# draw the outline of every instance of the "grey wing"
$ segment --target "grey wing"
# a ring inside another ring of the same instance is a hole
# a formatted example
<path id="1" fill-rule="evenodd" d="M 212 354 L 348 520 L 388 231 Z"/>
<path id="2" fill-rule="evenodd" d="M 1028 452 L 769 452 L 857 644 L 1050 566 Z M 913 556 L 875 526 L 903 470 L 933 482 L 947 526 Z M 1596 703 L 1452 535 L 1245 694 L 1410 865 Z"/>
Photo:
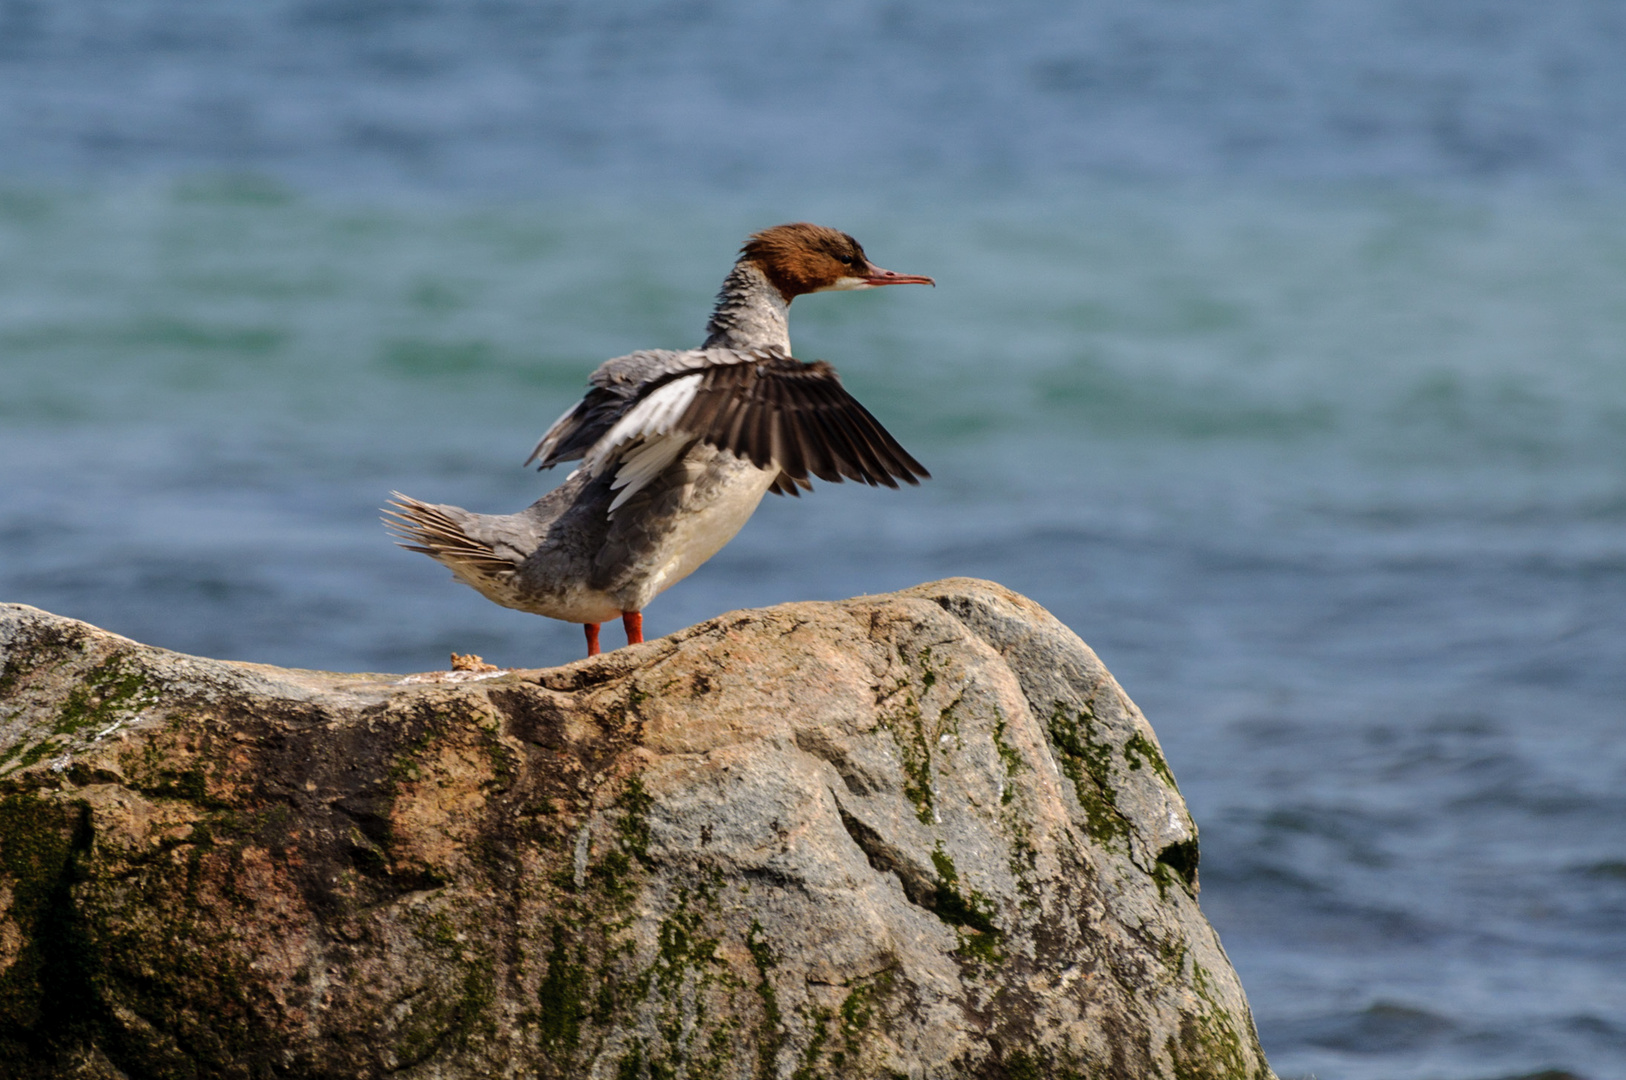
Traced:
<path id="1" fill-rule="evenodd" d="M 526 460 L 526 466 L 537 461 L 539 469 L 548 468 L 561 461 L 577 460 L 614 425 L 638 395 L 640 388 L 652 379 L 685 367 L 684 359 L 695 355 L 697 351 L 643 350 L 605 361 L 589 376 L 590 389 L 583 399 L 564 413 L 544 434 Z"/>
<path id="2" fill-rule="evenodd" d="M 811 486 L 810 475 L 832 482 L 847 478 L 895 488 L 899 480 L 913 485 L 931 476 L 841 384 L 834 370 L 822 361 L 806 365 L 781 352 L 716 350 L 726 358 L 695 366 L 675 368 L 643 384 L 610 426 L 585 450 L 583 467 L 595 476 L 614 466 L 612 513 L 631 498 L 697 440 L 730 452 L 759 468 L 776 470 L 771 490 L 788 495 Z"/>
<path id="3" fill-rule="evenodd" d="M 580 459 L 610 431 L 651 385 L 687 371 L 744 362 L 755 358 L 750 354 L 721 349 L 704 350 L 642 350 L 604 361 L 589 378 L 591 388 L 581 401 L 566 411 L 544 434 L 524 464 L 537 463 L 540 470 L 560 462 Z"/>
<path id="4" fill-rule="evenodd" d="M 721 350 L 641 350 L 605 361 L 588 378 L 593 387 L 624 389 L 627 394 L 632 395 L 652 381 L 667 375 L 704 366 L 713 361 L 711 355 Z"/>

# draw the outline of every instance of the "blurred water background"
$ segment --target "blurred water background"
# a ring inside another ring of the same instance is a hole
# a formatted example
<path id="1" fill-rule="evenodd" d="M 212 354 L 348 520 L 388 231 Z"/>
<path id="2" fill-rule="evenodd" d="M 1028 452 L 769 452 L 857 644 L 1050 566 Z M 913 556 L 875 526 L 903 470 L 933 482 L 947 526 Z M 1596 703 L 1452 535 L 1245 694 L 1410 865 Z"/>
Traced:
<path id="1" fill-rule="evenodd" d="M 827 359 L 936 477 L 902 493 L 826 485 L 801 501 L 770 499 L 734 544 L 647 612 L 656 635 L 736 607 L 889 590 L 956 573 L 994 578 L 1046 604 L 1095 647 L 1154 722 L 1203 832 L 1203 900 L 1249 990 L 1265 1047 L 1280 1074 L 1338 1080 L 1475 1080 L 1558 1070 L 1591 1080 L 1626 1077 L 1626 168 L 1626 6 L 1604 0 L 1106 0 L 1087 6 L 1024 2 L 588 2 L 12 0 L 0 6 L 0 593 L 156 644 L 213 656 L 344 670 L 434 669 L 453 648 L 508 665 L 560 664 L 580 654 L 580 630 L 497 608 L 387 541 L 375 513 L 389 489 L 487 511 L 517 510 L 559 479 L 518 465 L 599 360 L 636 347 L 697 345 L 713 293 L 748 230 L 804 218 L 852 231 L 882 266 L 936 276 L 940 287 L 799 299 L 791 328 L 799 356 Z"/>

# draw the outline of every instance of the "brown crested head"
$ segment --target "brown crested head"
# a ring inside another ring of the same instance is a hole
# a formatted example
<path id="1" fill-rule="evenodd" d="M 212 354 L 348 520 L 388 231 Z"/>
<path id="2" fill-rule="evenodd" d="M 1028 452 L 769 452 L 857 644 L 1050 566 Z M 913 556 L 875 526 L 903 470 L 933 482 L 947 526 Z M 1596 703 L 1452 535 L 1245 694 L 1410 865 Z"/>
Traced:
<path id="1" fill-rule="evenodd" d="M 800 295 L 819 291 L 861 289 L 890 284 L 909 283 L 935 284 L 930 278 L 892 273 L 871 263 L 856 240 L 845 232 L 809 223 L 802 222 L 775 226 L 752 235 L 741 250 L 741 261 L 754 262 L 788 302 Z"/>

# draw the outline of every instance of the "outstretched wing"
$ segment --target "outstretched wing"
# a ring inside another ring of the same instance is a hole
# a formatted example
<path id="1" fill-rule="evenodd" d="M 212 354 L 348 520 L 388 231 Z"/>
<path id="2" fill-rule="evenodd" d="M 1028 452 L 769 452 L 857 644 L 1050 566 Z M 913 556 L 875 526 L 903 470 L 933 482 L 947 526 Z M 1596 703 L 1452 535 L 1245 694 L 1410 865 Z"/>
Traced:
<path id="1" fill-rule="evenodd" d="M 621 489 L 612 510 L 653 479 L 697 439 L 729 451 L 761 468 L 778 467 L 773 489 L 785 494 L 810 485 L 809 476 L 837 483 L 843 478 L 896 488 L 900 480 L 914 485 L 930 475 L 842 385 L 834 369 L 824 362 L 806 364 L 781 354 L 736 355 L 734 362 L 673 371 L 651 381 L 585 454 L 583 466 L 598 474 L 614 462 L 618 465 L 614 486 Z"/>
<path id="2" fill-rule="evenodd" d="M 754 363 L 707 369 L 702 375 L 693 400 L 676 426 L 720 448 L 727 449 L 761 467 L 776 465 L 789 480 L 806 483 L 810 475 L 833 483 L 845 478 L 895 488 L 900 480 L 913 485 L 931 476 L 842 385 L 834 368 L 822 361 L 807 364 L 785 356 Z"/>
<path id="3" fill-rule="evenodd" d="M 605 361 L 589 378 L 591 388 L 580 402 L 565 411 L 544 434 L 524 464 L 538 463 L 538 468 L 548 468 L 560 462 L 581 459 L 652 386 L 675 375 L 713 365 L 744 362 L 754 358 L 749 353 L 715 350 L 643 350 Z"/>

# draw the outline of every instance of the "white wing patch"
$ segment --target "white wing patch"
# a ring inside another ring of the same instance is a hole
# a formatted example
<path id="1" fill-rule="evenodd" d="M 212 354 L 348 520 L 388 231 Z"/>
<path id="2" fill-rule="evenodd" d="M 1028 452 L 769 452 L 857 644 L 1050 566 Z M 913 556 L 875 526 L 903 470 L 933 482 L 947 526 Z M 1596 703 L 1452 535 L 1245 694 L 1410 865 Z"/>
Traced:
<path id="1" fill-rule="evenodd" d="M 620 462 L 611 488 L 620 490 L 609 509 L 613 512 L 667 468 L 693 439 L 692 435 L 677 430 L 675 425 L 695 398 L 703 376 L 698 372 L 674 380 L 649 394 L 617 422 L 584 456 L 583 466 L 598 476 L 613 462 Z"/>
<path id="2" fill-rule="evenodd" d="M 608 508 L 611 514 L 663 472 L 684 450 L 692 441 L 689 436 L 679 433 L 663 437 L 656 437 L 639 443 L 636 448 L 622 457 L 620 467 L 610 487 L 621 490 Z"/>

